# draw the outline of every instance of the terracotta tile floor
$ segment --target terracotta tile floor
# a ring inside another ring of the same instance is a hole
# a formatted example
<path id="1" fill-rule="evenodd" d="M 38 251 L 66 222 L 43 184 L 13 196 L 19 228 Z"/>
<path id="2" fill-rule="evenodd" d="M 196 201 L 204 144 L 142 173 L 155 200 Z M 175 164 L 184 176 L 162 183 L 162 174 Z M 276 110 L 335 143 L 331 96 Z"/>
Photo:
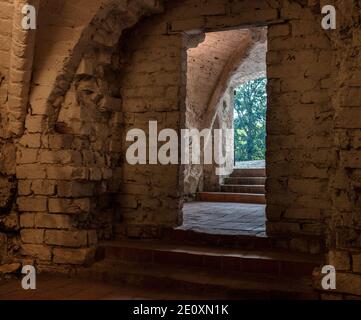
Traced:
<path id="1" fill-rule="evenodd" d="M 183 210 L 183 225 L 177 229 L 190 230 L 206 233 L 233 235 L 243 235 L 266 236 L 265 231 L 265 205 L 252 204 L 230 203 L 202 202 L 191 202 L 185 204 Z"/>
<path id="2" fill-rule="evenodd" d="M 83 280 L 52 275 L 44 275 L 42 274 L 37 277 L 37 290 L 24 290 L 21 286 L 21 280 L 0 280 L 0 300 L 193 300 L 205 298 L 205 297 L 189 294 L 178 294 L 156 290 L 144 289 L 136 287 L 115 285 L 101 282 Z"/>

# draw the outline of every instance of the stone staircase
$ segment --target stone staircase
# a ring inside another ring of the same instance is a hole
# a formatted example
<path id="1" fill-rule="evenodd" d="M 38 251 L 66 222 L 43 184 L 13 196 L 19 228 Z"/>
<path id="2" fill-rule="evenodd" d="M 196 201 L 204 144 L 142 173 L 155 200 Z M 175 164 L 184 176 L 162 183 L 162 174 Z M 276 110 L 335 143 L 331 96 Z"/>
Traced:
<path id="1" fill-rule="evenodd" d="M 220 192 L 201 192 L 197 194 L 197 198 L 199 201 L 216 202 L 230 202 L 258 204 L 266 204 L 265 193 L 266 170 L 263 168 L 250 168 L 248 169 L 235 169 L 229 178 L 225 178 L 224 184 L 220 188 Z"/>
<path id="2" fill-rule="evenodd" d="M 201 298 L 208 299 L 318 299 L 318 294 L 312 287 L 312 271 L 323 263 L 323 256 L 276 250 L 269 247 L 263 247 L 261 243 L 257 243 L 252 248 L 248 246 L 253 240 L 248 236 L 247 247 L 227 248 L 176 241 L 169 235 L 162 240 L 116 240 L 99 244 L 97 255 L 97 262 L 90 268 L 78 269 L 77 277 L 114 282 L 121 284 L 141 286 L 146 292 L 146 288 L 159 289 L 168 292 L 183 294 L 191 292 Z"/>

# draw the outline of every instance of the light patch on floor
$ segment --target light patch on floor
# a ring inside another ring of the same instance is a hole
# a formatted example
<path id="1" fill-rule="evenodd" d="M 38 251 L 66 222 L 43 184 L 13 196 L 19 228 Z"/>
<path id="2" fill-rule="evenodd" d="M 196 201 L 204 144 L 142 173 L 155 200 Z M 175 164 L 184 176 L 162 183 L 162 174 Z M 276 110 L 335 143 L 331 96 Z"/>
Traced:
<path id="1" fill-rule="evenodd" d="M 230 203 L 202 202 L 191 202 L 189 203 L 185 203 L 183 210 L 183 225 L 177 229 L 181 229 L 214 234 L 237 235 L 250 235 L 263 237 L 266 236 L 265 229 L 265 205 L 252 204 Z"/>
<path id="2" fill-rule="evenodd" d="M 253 161 L 246 161 L 236 162 L 235 164 L 235 168 L 239 169 L 260 168 L 265 168 L 266 166 L 265 160 L 257 160 Z"/>

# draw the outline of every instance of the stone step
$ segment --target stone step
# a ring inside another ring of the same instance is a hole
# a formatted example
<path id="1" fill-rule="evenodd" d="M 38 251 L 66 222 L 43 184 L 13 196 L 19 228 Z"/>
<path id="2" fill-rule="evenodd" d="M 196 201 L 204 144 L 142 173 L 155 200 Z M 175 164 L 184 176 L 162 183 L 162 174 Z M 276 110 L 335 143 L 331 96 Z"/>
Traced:
<path id="1" fill-rule="evenodd" d="M 264 168 L 249 168 L 247 169 L 234 169 L 231 175 L 231 177 L 266 177 L 266 169 Z"/>
<path id="2" fill-rule="evenodd" d="M 309 277 L 300 279 L 275 277 L 258 274 L 254 275 L 240 272 L 237 276 L 216 272 L 207 272 L 201 271 L 197 268 L 178 266 L 167 266 L 120 262 L 116 260 L 107 259 L 96 263 L 90 268 L 82 268 L 78 269 L 77 277 L 107 282 L 139 286 L 145 289 L 149 288 L 172 291 L 172 293 L 191 293 L 207 296 L 207 299 L 243 299 L 247 300 L 286 299 L 319 299 L 318 293 L 312 287 L 312 281 Z"/>
<path id="3" fill-rule="evenodd" d="M 263 251 L 248 251 L 237 249 L 216 248 L 173 244 L 163 244 L 165 242 L 140 240 L 131 241 L 130 240 L 107 242 L 99 245 L 98 254 L 98 259 L 106 259 L 115 260 L 125 263 L 137 263 L 143 265 L 150 265 L 194 267 L 204 271 L 218 272 L 237 275 L 241 273 L 263 274 L 275 276 L 290 276 L 298 278 L 304 276 L 310 276 L 315 268 L 321 266 L 322 260 L 320 255 L 316 255 L 285 252 Z"/>
<path id="4" fill-rule="evenodd" d="M 205 294 L 216 299 L 318 299 L 318 294 L 312 289 L 312 271 L 317 267 L 322 265 L 323 259 L 321 255 L 296 254 L 287 252 L 267 251 L 245 251 L 237 249 L 212 248 L 204 246 L 191 246 L 167 243 L 163 241 L 152 241 L 138 240 L 134 241 L 124 240 L 101 243 L 99 246 L 98 259 L 102 259 L 89 268 L 82 268 L 78 270 L 77 276 L 145 287 L 164 289 L 180 292 L 187 292 L 191 291 L 196 294 Z"/>
<path id="5" fill-rule="evenodd" d="M 224 179 L 224 184 L 227 185 L 265 185 L 266 179 L 265 177 L 230 177 Z"/>
<path id="6" fill-rule="evenodd" d="M 258 194 L 265 194 L 265 186 L 263 185 L 221 185 L 221 192 L 231 193 Z"/>
<path id="7" fill-rule="evenodd" d="M 230 202 L 241 203 L 266 204 L 265 194 L 236 193 L 216 192 L 201 192 L 197 194 L 197 198 L 199 201 L 216 202 Z"/>
<path id="8" fill-rule="evenodd" d="M 192 230 L 183 230 L 185 229 L 167 229 L 164 231 L 163 238 L 168 243 L 196 245 L 231 248 L 239 248 L 243 250 L 267 250 L 271 249 L 273 250 L 278 248 L 276 238 L 264 236 L 248 235 L 240 235 L 218 234 L 204 232 Z"/>
<path id="9" fill-rule="evenodd" d="M 291 235 L 274 236 L 260 235 L 241 235 L 219 234 L 206 233 L 204 232 L 194 230 L 174 229 L 165 229 L 162 240 L 168 243 L 192 245 L 196 246 L 198 245 L 225 248 L 238 248 L 242 250 L 265 251 L 294 252 L 312 252 L 318 254 L 325 252 L 325 239 L 319 236 Z M 298 244 L 302 242 L 301 246 L 294 244 Z"/>

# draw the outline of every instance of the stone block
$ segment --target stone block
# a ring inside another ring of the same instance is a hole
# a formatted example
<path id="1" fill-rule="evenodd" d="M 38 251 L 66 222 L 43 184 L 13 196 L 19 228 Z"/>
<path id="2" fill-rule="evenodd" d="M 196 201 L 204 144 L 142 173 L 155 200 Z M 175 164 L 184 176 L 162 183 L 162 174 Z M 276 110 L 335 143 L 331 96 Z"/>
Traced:
<path id="1" fill-rule="evenodd" d="M 288 36 L 290 33 L 290 27 L 288 23 L 284 23 L 286 24 L 279 24 L 271 25 L 268 29 L 269 36 L 274 38 L 275 37 L 281 37 Z"/>
<path id="2" fill-rule="evenodd" d="M 289 219 L 296 219 L 313 220 L 319 220 L 321 217 L 321 210 L 318 208 L 288 208 L 285 212 L 284 218 Z"/>
<path id="3" fill-rule="evenodd" d="M 350 294 L 355 295 L 361 296 L 361 275 L 354 274 L 348 273 L 337 273 L 337 280 L 336 291 L 339 292 L 345 292 Z"/>
<path id="4" fill-rule="evenodd" d="M 35 226 L 35 214 L 33 213 L 24 213 L 20 214 L 20 227 L 23 228 L 34 228 Z"/>
<path id="5" fill-rule="evenodd" d="M 49 135 L 49 148 L 54 149 L 67 149 L 71 148 L 74 139 L 73 135 L 67 134 L 51 134 L 53 135 Z"/>
<path id="6" fill-rule="evenodd" d="M 45 197 L 18 197 L 17 200 L 19 211 L 27 212 L 46 211 L 47 209 L 47 198 Z"/>
<path id="7" fill-rule="evenodd" d="M 27 196 L 31 194 L 31 181 L 27 180 L 19 180 L 18 183 L 18 194 L 21 196 Z"/>
<path id="8" fill-rule="evenodd" d="M 25 244 L 42 244 L 44 240 L 44 230 L 38 229 L 24 229 L 20 231 L 21 239 Z"/>
<path id="9" fill-rule="evenodd" d="M 16 273 L 21 268 L 21 264 L 19 263 L 12 263 L 8 264 L 0 265 L 0 274 L 7 274 Z"/>
<path id="10" fill-rule="evenodd" d="M 65 248 L 54 248 L 54 252 L 53 250 L 54 255 L 53 262 L 59 264 L 82 265 L 86 265 L 91 264 L 93 261 L 94 263 L 96 248 L 94 247 L 90 248 L 71 249 Z"/>
<path id="11" fill-rule="evenodd" d="M 54 181 L 44 180 L 34 180 L 32 183 L 31 189 L 35 195 L 54 195 L 55 193 L 55 187 L 56 185 Z"/>
<path id="12" fill-rule="evenodd" d="M 63 246 L 68 247 L 82 247 L 87 245 L 87 231 L 83 230 L 79 231 L 74 231 L 54 230 L 46 230 L 45 233 L 45 243 L 51 245 Z"/>
<path id="13" fill-rule="evenodd" d="M 37 162 L 38 150 L 35 149 L 19 148 L 17 152 L 17 160 L 16 158 L 17 164 L 28 164 L 35 163 Z"/>
<path id="14" fill-rule="evenodd" d="M 81 213 L 89 213 L 91 208 L 90 199 L 86 198 L 82 199 L 72 199 L 56 198 L 52 198 L 54 199 L 49 199 L 49 212 L 54 213 L 76 214 Z"/>
<path id="15" fill-rule="evenodd" d="M 44 179 L 46 178 L 46 174 L 45 167 L 41 165 L 37 164 L 25 164 L 21 165 L 16 166 L 16 172 L 17 178 L 22 179 Z"/>
<path id="16" fill-rule="evenodd" d="M 329 264 L 334 266 L 337 269 L 335 270 L 344 271 L 350 270 L 350 256 L 348 252 L 344 251 L 337 251 L 333 250 L 329 252 L 328 256 Z"/>
<path id="17" fill-rule="evenodd" d="M 65 166 L 61 166 L 49 165 L 46 170 L 48 179 L 61 180 L 84 180 L 88 179 L 89 176 L 89 172 L 88 168 L 80 167 Z"/>
<path id="18" fill-rule="evenodd" d="M 291 240 L 289 245 L 291 250 L 298 252 L 308 253 L 309 251 L 308 243 L 307 239 L 303 238 L 295 238 Z"/>
<path id="19" fill-rule="evenodd" d="M 26 119 L 25 126 L 29 133 L 42 133 L 45 128 L 45 117 L 39 115 L 37 116 L 30 116 L 28 115 Z"/>
<path id="20" fill-rule="evenodd" d="M 76 166 L 81 165 L 82 161 L 82 158 L 80 152 L 71 150 L 67 150 L 51 151 L 46 150 L 44 151 L 40 151 L 39 155 L 40 161 L 41 163 L 46 164 L 72 164 Z"/>
<path id="21" fill-rule="evenodd" d="M 98 181 L 102 180 L 102 172 L 101 168 L 94 167 L 89 169 L 90 173 L 90 179 L 93 181 Z"/>
<path id="22" fill-rule="evenodd" d="M 58 185 L 58 193 L 59 197 L 70 198 L 90 197 L 93 196 L 94 191 L 94 187 L 93 183 L 85 182 L 81 182 L 73 181 L 69 182 L 65 181 L 60 181 Z"/>
<path id="23" fill-rule="evenodd" d="M 285 234 L 296 233 L 300 233 L 300 224 L 295 222 L 296 223 L 286 222 L 271 222 L 267 221 L 266 225 L 267 233 L 272 234 Z"/>
<path id="24" fill-rule="evenodd" d="M 23 244 L 21 247 L 21 254 L 25 256 L 31 257 L 37 259 L 45 261 L 50 261 L 52 257 L 52 255 L 51 248 L 45 245 Z"/>
<path id="25" fill-rule="evenodd" d="M 66 215 L 51 214 L 37 213 L 35 216 L 35 225 L 37 228 L 58 229 L 70 229 L 72 226 L 72 220 L 70 216 Z"/>

